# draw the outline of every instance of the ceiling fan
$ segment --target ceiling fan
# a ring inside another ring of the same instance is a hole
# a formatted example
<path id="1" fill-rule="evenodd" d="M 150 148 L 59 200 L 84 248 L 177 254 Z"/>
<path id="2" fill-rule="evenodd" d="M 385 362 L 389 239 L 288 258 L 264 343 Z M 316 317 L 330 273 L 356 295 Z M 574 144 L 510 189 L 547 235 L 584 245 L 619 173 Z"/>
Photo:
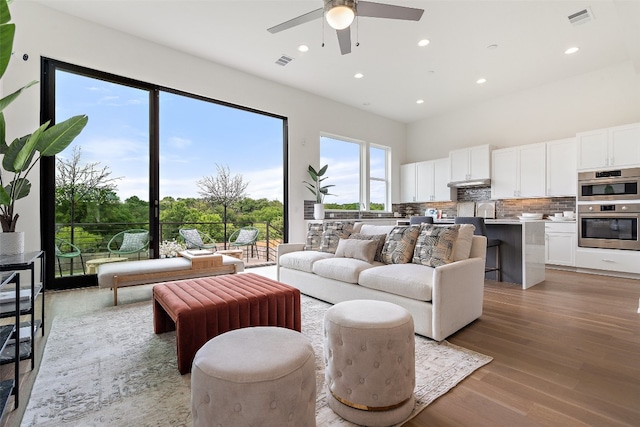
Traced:
<path id="1" fill-rule="evenodd" d="M 339 44 L 342 56 L 351 52 L 351 37 L 350 26 L 356 16 L 363 17 L 370 17 L 416 21 L 420 20 L 424 11 L 423 9 L 412 8 L 372 2 L 355 0 L 325 0 L 324 7 L 317 9 L 284 22 L 268 29 L 269 32 L 274 34 L 324 16 L 330 26 L 336 30 Z"/>

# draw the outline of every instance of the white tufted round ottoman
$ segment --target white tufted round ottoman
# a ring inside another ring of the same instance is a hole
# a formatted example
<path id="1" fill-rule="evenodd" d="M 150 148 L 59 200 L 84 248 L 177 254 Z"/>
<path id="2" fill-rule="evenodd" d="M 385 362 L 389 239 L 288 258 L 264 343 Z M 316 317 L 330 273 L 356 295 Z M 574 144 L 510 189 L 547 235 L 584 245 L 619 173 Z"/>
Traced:
<path id="1" fill-rule="evenodd" d="M 413 318 L 407 310 L 399 306 L 388 302 L 369 300 L 353 300 L 339 303 L 333 306 L 326 312 L 324 320 L 324 340 L 325 376 L 328 389 L 327 396 L 331 409 L 343 418 L 357 424 L 369 426 L 389 426 L 405 420 L 411 413 L 415 404 L 413 392 L 415 385 L 415 347 Z"/>
<path id="2" fill-rule="evenodd" d="M 316 391 L 314 350 L 306 337 L 296 331 L 279 327 L 251 327 L 233 330 L 222 334 L 208 341 L 196 354 L 192 365 L 191 388 L 191 401 L 193 425 L 217 427 L 236 426 L 315 426 Z"/>

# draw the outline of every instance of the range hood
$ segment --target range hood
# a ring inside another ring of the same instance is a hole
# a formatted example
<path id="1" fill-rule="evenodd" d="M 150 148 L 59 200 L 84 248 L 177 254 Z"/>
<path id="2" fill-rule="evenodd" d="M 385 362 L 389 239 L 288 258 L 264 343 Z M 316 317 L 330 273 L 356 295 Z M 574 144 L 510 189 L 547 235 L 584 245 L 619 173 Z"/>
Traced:
<path id="1" fill-rule="evenodd" d="M 447 186 L 452 188 L 475 187 L 486 187 L 491 185 L 491 180 L 488 178 L 484 179 L 468 180 L 463 181 L 459 181 L 449 182 Z"/>

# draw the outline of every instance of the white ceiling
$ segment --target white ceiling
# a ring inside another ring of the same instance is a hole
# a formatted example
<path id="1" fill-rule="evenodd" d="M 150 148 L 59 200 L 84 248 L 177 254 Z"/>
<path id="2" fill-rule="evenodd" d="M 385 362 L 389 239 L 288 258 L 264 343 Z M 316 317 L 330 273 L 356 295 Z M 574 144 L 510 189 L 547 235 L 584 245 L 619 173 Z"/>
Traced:
<path id="1" fill-rule="evenodd" d="M 465 1 L 451 0 L 404 1 L 393 0 L 377 2 L 425 9 L 425 13 L 419 22 L 413 22 L 361 17 L 357 22 L 358 36 L 352 27 L 352 54 L 340 55 L 335 32 L 319 19 L 276 34 L 267 33 L 268 28 L 322 6 L 322 0 L 271 1 L 223 0 L 34 0 L 46 6 L 209 60 L 406 123 L 599 69 L 628 60 L 634 61 L 636 72 L 640 73 L 640 0 L 540 0 Z M 566 17 L 589 6 L 596 19 L 578 26 L 571 25 Z M 283 67 L 274 63 L 283 54 L 293 57 L 294 61 Z M 575 55 L 564 55 L 564 49 L 577 45 L 582 49 Z M 432 42 L 426 47 L 418 47 L 417 42 L 425 37 Z M 301 43 L 310 46 L 309 52 L 301 53 L 296 49 Z M 483 86 L 475 83 L 481 76 L 488 80 Z M 356 72 L 364 73 L 364 78 L 357 80 L 353 77 Z M 424 104 L 416 105 L 416 99 L 424 99 Z M 492 44 L 499 45 L 494 49 L 487 49 Z"/>

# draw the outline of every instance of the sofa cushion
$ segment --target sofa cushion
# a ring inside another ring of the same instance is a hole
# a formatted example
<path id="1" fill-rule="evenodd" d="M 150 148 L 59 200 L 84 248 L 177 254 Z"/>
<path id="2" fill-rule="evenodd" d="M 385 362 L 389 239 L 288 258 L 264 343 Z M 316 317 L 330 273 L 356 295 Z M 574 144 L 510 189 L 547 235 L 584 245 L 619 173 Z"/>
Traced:
<path id="1" fill-rule="evenodd" d="M 351 258 L 339 258 L 335 257 L 330 259 L 319 260 L 313 263 L 313 273 L 319 276 L 340 281 L 354 284 L 358 282 L 358 278 L 361 272 L 374 266 L 375 265 L 363 261 Z"/>
<path id="2" fill-rule="evenodd" d="M 401 264 L 411 262 L 416 242 L 417 237 L 420 231 L 420 225 L 415 225 L 413 226 L 395 226 L 389 233 L 382 252 L 382 259 L 385 264 Z"/>
<path id="3" fill-rule="evenodd" d="M 420 229 L 420 233 L 417 239 L 412 262 L 414 263 L 432 267 L 436 267 L 454 262 L 454 248 L 458 234 L 459 225 L 444 226 L 438 226 L 430 224 L 423 224 Z"/>
<path id="4" fill-rule="evenodd" d="M 311 273 L 313 272 L 312 266 L 316 261 L 334 257 L 334 255 L 329 253 L 317 251 L 306 251 L 298 251 L 285 254 L 280 256 L 278 260 L 280 266 L 283 267 Z"/>
<path id="5" fill-rule="evenodd" d="M 335 254 L 336 257 L 341 257 L 358 259 L 369 263 L 373 262 L 378 244 L 378 241 L 353 239 L 340 239 Z"/>
<path id="6" fill-rule="evenodd" d="M 348 238 L 352 232 L 354 223 L 353 221 L 337 221 L 333 222 L 328 222 L 324 224 L 322 239 L 320 250 L 324 252 L 335 253 L 340 238 Z"/>
<path id="7" fill-rule="evenodd" d="M 382 262 L 382 252 L 386 239 L 387 235 L 385 234 L 370 235 L 359 233 L 354 233 L 349 236 L 349 239 L 366 240 L 374 240 L 378 242 L 378 243 L 374 259 L 375 261 Z"/>
<path id="8" fill-rule="evenodd" d="M 393 225 L 380 225 L 366 224 L 362 224 L 360 228 L 357 232 L 363 234 L 372 235 L 383 234 L 388 235 L 390 231 L 396 227 Z"/>
<path id="9" fill-rule="evenodd" d="M 358 282 L 361 286 L 411 298 L 422 301 L 430 301 L 432 297 L 433 268 L 421 265 L 409 263 L 407 264 L 392 264 L 374 267 L 363 271 L 360 274 Z"/>
<path id="10" fill-rule="evenodd" d="M 305 245 L 305 250 L 309 250 L 316 251 L 320 250 L 322 239 L 323 223 L 309 223 Z"/>

